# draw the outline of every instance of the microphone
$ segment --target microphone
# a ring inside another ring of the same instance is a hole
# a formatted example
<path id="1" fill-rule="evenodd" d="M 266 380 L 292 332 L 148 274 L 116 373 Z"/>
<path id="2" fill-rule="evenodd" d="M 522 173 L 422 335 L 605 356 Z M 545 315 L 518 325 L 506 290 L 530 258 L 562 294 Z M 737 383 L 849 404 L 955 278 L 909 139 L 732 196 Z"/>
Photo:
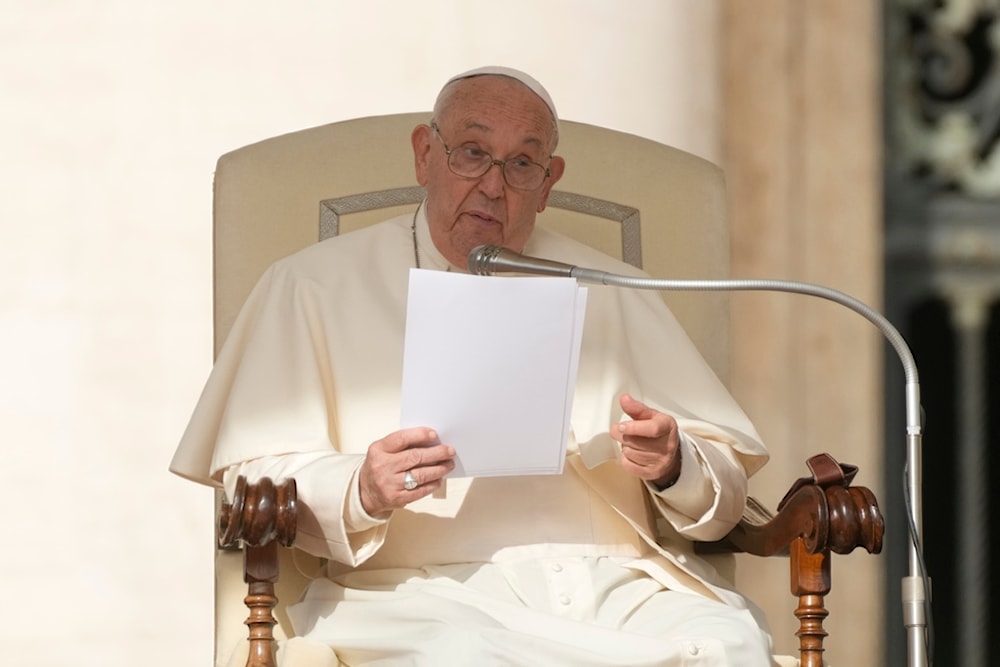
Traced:
<path id="1" fill-rule="evenodd" d="M 562 277 L 571 277 L 588 282 L 603 283 L 602 277 L 609 276 L 606 272 L 583 268 L 557 261 L 523 255 L 507 248 L 494 245 L 481 245 L 472 249 L 466 258 L 469 272 L 476 275 L 490 276 L 500 273 L 518 273 Z"/>
<path id="2" fill-rule="evenodd" d="M 904 494 L 909 512 L 909 576 L 903 579 L 903 613 L 910 665 L 927 665 L 926 631 L 929 599 L 927 573 L 922 552 L 922 412 L 917 368 L 912 353 L 898 330 L 881 314 L 859 300 L 835 289 L 804 282 L 762 279 L 678 280 L 619 275 L 528 256 L 498 246 L 484 245 L 475 248 L 468 254 L 468 267 L 471 274 L 492 276 L 497 273 L 512 272 L 576 278 L 584 282 L 638 289 L 696 291 L 779 291 L 814 296 L 838 303 L 863 316 L 876 326 L 892 346 L 903 366 L 906 385 L 906 464 Z"/>
<path id="3" fill-rule="evenodd" d="M 497 273 L 510 272 L 552 276 L 571 277 L 573 266 L 561 262 L 526 256 L 504 247 L 492 245 L 481 245 L 472 249 L 468 256 L 468 268 L 471 273 L 478 275 L 493 275 Z"/>

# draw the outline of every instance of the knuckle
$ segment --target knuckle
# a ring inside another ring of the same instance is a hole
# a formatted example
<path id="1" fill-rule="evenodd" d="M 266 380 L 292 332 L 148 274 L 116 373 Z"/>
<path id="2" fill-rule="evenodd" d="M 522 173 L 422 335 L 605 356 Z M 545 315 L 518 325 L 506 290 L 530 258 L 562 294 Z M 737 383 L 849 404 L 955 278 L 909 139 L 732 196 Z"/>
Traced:
<path id="1" fill-rule="evenodd" d="M 406 458 L 405 459 L 408 466 L 412 468 L 413 467 L 419 466 L 423 463 L 424 457 L 424 452 L 422 448 L 418 447 L 412 447 L 405 451 Z"/>

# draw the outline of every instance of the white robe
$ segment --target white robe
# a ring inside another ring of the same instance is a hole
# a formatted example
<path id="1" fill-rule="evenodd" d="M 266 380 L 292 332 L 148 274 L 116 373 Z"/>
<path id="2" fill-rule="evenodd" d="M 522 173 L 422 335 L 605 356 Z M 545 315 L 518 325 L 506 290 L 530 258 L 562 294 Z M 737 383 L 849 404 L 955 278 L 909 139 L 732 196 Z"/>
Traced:
<path id="1" fill-rule="evenodd" d="M 415 260 L 409 215 L 312 246 L 271 266 L 254 288 L 230 333 L 170 467 L 174 472 L 202 482 L 219 484 L 225 474 L 296 476 L 302 506 L 296 545 L 332 561 L 330 576 L 472 562 L 517 563 L 546 558 L 611 558 L 631 570 L 641 570 L 668 590 L 693 592 L 740 609 L 747 605 L 707 564 L 693 555 L 690 540 L 713 540 L 724 536 L 742 515 L 748 478 L 768 457 L 752 425 L 708 367 L 656 292 L 599 287 L 590 289 L 565 472 L 560 476 L 448 480 L 446 499 L 427 497 L 394 514 L 388 522 L 366 516 L 358 498 L 356 472 L 370 443 L 398 428 L 407 275 Z M 625 392 L 676 417 L 682 432 L 683 463 L 680 481 L 658 494 L 606 460 L 618 446 L 607 433 L 611 423 L 623 418 L 617 399 Z M 524 253 L 622 274 L 641 275 L 637 270 L 567 238 L 537 227 Z M 446 269 L 447 263 L 433 247 L 422 211 L 417 217 L 422 268 Z"/>

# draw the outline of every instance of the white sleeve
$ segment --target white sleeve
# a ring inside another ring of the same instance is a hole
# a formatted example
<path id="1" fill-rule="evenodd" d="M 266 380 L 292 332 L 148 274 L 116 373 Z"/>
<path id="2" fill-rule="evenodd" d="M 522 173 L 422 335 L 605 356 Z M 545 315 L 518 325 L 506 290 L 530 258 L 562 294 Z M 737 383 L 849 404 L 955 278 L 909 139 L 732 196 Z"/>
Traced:
<path id="1" fill-rule="evenodd" d="M 250 483 L 268 476 L 277 483 L 292 476 L 296 482 L 298 502 L 296 546 L 304 551 L 354 567 L 361 564 L 377 551 L 384 541 L 387 521 L 370 517 L 361 505 L 356 475 L 364 456 L 325 452 L 302 452 L 263 457 L 231 466 L 224 471 L 223 480 L 227 495 L 232 496 L 238 476 L 244 475 Z"/>

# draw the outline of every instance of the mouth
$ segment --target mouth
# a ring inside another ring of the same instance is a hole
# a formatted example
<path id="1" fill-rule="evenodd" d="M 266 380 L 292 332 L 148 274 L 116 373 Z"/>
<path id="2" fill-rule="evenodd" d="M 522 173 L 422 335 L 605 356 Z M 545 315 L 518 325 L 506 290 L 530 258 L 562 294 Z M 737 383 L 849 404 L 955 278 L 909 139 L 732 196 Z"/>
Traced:
<path id="1" fill-rule="evenodd" d="M 500 220 L 485 212 L 474 210 L 472 211 L 467 211 L 463 214 L 470 218 L 474 221 L 483 224 L 502 224 Z"/>

